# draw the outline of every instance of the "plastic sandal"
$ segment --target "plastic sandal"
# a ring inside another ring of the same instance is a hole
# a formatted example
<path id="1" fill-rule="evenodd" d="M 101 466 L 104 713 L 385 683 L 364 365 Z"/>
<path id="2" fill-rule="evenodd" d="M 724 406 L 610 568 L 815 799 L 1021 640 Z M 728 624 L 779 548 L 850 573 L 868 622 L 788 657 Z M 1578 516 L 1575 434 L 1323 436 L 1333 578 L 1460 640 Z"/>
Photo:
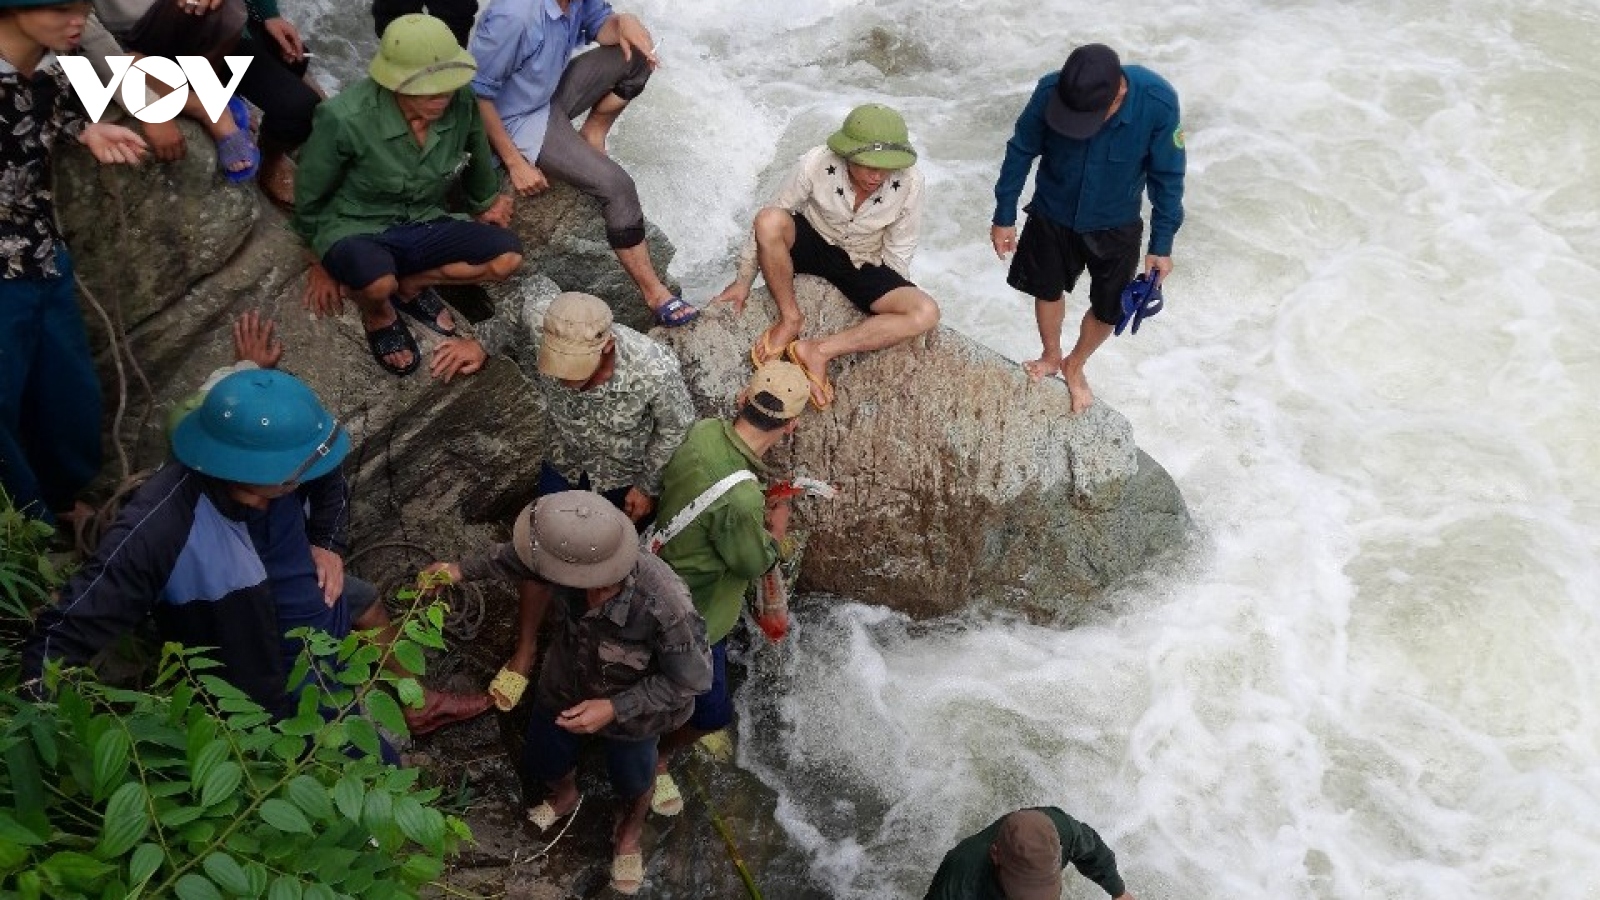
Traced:
<path id="1" fill-rule="evenodd" d="M 538 829 L 541 834 L 547 831 L 558 822 L 575 814 L 582 804 L 583 797 L 580 793 L 578 801 L 571 810 L 564 814 L 557 814 L 552 806 L 548 801 L 544 801 L 529 810 L 527 814 L 528 821 Z"/>
<path id="2" fill-rule="evenodd" d="M 642 888 L 644 871 L 642 854 L 631 853 L 614 856 L 611 872 L 611 887 L 621 895 L 634 895 Z"/>
<path id="3" fill-rule="evenodd" d="M 446 306 L 437 291 L 429 286 L 410 300 L 403 300 L 397 295 L 390 299 L 396 310 L 408 316 L 435 333 L 445 337 L 457 337 L 458 333 L 454 327 L 444 328 L 438 324 L 438 317 L 446 311 Z"/>
<path id="4" fill-rule="evenodd" d="M 796 349 L 799 342 L 795 341 L 790 343 L 785 351 L 786 358 L 797 366 L 801 368 L 813 388 L 809 401 L 814 408 L 819 411 L 825 411 L 833 404 L 835 397 L 835 391 L 825 373 L 819 376 L 804 364 L 801 360 Z M 818 399 L 820 393 L 822 400 Z"/>
<path id="5" fill-rule="evenodd" d="M 668 817 L 675 816 L 681 813 L 683 808 L 683 799 L 680 791 L 674 780 L 669 773 L 663 772 L 657 775 L 654 794 L 651 803 L 651 811 L 658 815 Z"/>
<path id="6" fill-rule="evenodd" d="M 658 324 L 663 327 L 674 328 L 689 324 L 700 316 L 700 310 L 684 301 L 681 297 L 675 295 L 654 310 L 654 316 Z"/>
<path id="7" fill-rule="evenodd" d="M 528 687 L 529 681 L 526 676 L 503 667 L 491 681 L 488 691 L 498 709 L 502 711 L 509 711 L 517 705 Z"/>
<path id="8" fill-rule="evenodd" d="M 417 369 L 421 360 L 421 352 L 414 338 L 403 321 L 397 317 L 390 325 L 365 333 L 373 358 L 383 369 L 397 376 L 409 375 Z M 411 354 L 411 362 L 404 366 L 395 365 L 385 360 L 384 356 L 408 350 Z"/>
<path id="9" fill-rule="evenodd" d="M 776 325 L 769 327 L 761 333 L 750 352 L 750 357 L 753 367 L 758 369 L 768 362 L 782 357 L 783 351 L 781 347 L 776 349 L 769 343 L 768 339 Z"/>
<path id="10" fill-rule="evenodd" d="M 251 135 L 248 110 L 240 98 L 235 97 L 229 100 L 228 109 L 237 127 L 235 132 L 217 141 L 216 148 L 218 163 L 226 179 L 232 183 L 242 183 L 251 179 L 256 175 L 261 159 L 261 154 Z M 245 168 L 234 170 L 230 167 L 240 162 L 249 163 Z"/>

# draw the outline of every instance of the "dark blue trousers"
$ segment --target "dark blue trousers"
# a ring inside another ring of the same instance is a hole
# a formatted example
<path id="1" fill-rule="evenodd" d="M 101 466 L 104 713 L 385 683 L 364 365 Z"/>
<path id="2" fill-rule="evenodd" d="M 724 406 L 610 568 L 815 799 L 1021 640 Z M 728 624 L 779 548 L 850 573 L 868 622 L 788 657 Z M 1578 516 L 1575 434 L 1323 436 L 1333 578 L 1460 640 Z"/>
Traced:
<path id="1" fill-rule="evenodd" d="M 54 522 L 53 511 L 70 509 L 78 493 L 97 475 L 101 464 L 101 393 L 75 291 L 70 258 L 63 250 L 56 259 L 62 277 L 51 279 L 0 279 L 0 481 L 16 506 L 45 521 Z"/>

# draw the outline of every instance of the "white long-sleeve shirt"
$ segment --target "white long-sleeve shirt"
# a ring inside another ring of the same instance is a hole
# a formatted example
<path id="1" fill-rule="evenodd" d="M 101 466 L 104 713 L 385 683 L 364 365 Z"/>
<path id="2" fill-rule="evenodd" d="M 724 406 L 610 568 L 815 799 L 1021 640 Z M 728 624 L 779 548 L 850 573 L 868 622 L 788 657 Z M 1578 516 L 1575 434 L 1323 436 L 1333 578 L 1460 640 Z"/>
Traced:
<path id="1" fill-rule="evenodd" d="M 909 279 L 909 267 L 919 239 L 925 181 L 915 166 L 893 172 L 876 192 L 857 209 L 846 161 L 823 144 L 806 152 L 768 205 L 802 214 L 822 238 L 846 251 L 854 265 L 883 264 Z M 739 278 L 746 283 L 752 283 L 757 265 L 756 243 L 752 234 L 739 256 Z"/>

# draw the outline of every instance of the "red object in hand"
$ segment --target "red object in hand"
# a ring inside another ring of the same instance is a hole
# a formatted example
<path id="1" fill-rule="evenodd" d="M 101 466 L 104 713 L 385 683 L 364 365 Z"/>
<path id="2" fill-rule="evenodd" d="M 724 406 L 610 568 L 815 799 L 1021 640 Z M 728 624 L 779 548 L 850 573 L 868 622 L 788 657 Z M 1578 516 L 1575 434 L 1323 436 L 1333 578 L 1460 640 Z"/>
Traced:
<path id="1" fill-rule="evenodd" d="M 789 628 L 789 617 L 786 588 L 780 568 L 775 566 L 759 578 L 756 585 L 756 602 L 757 606 L 756 623 L 771 642 L 776 643 L 785 637 Z"/>

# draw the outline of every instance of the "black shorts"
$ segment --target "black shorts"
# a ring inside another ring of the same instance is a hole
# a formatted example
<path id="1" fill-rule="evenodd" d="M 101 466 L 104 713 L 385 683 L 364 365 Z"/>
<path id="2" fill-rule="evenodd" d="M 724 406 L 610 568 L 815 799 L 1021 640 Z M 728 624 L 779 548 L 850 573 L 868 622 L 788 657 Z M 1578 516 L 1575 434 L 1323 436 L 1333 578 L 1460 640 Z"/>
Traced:
<path id="1" fill-rule="evenodd" d="M 1090 305 L 1096 320 L 1114 326 L 1121 317 L 1121 293 L 1137 272 L 1141 262 L 1142 219 L 1121 227 L 1080 233 L 1054 222 L 1043 216 L 1030 214 L 1024 227 L 1009 269 L 1007 283 L 1017 290 L 1044 301 L 1059 300 L 1064 292 L 1070 292 L 1086 267 L 1090 276 Z"/>
<path id="2" fill-rule="evenodd" d="M 334 279 L 347 287 L 361 289 L 388 275 L 402 277 L 453 263 L 483 264 L 507 253 L 520 253 L 523 247 L 514 232 L 497 225 L 442 217 L 428 222 L 398 225 L 376 234 L 354 235 L 337 240 L 323 256 L 322 264 Z"/>
<path id="3" fill-rule="evenodd" d="M 915 286 L 892 268 L 884 265 L 866 265 L 858 268 L 843 249 L 825 240 L 801 213 L 793 213 L 796 234 L 791 256 L 795 272 L 814 275 L 824 278 L 842 292 L 851 303 L 864 313 L 872 314 L 872 303 L 895 289 Z"/>

